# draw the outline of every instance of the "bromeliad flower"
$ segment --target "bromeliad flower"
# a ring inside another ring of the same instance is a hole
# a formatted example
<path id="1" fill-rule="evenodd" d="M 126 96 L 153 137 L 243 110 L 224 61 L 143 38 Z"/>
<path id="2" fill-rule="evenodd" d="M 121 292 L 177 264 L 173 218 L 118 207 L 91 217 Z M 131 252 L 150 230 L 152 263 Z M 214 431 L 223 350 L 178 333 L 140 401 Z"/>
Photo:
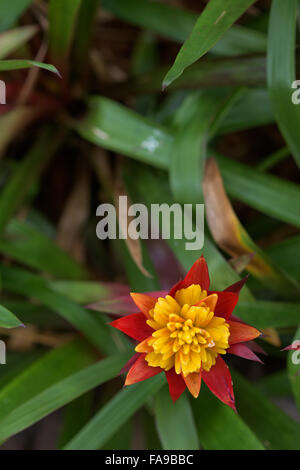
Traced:
<path id="1" fill-rule="evenodd" d="M 247 359 L 260 361 L 253 350 L 258 351 L 258 346 L 250 342 L 261 334 L 258 330 L 233 317 L 232 313 L 238 301 L 238 295 L 245 282 L 246 278 L 222 291 L 209 291 L 209 276 L 206 261 L 202 256 L 194 264 L 183 280 L 179 282 L 163 297 L 155 297 L 145 294 L 131 293 L 132 299 L 141 311 L 121 318 L 110 324 L 139 342 L 135 349 L 137 354 L 129 361 L 125 385 L 130 385 L 149 378 L 164 371 L 168 382 L 171 397 L 175 402 L 187 387 L 194 397 L 198 397 L 202 378 L 211 391 L 224 403 L 235 409 L 235 403 L 231 376 L 228 368 L 221 356 L 230 353 Z"/>

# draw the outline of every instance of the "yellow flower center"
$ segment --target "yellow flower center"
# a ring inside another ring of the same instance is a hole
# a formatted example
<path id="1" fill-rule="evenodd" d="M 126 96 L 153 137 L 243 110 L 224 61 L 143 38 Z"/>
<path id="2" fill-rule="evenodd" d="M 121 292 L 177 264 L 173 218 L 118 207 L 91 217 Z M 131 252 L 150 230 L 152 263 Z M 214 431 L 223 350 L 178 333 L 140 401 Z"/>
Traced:
<path id="1" fill-rule="evenodd" d="M 146 353 L 145 358 L 149 366 L 160 367 L 166 371 L 174 367 L 177 374 L 185 375 L 202 370 L 208 371 L 215 364 L 218 354 L 225 354 L 228 347 L 229 327 L 224 318 L 215 316 L 213 311 L 217 300 L 217 293 L 207 297 L 207 291 L 202 291 L 200 285 L 192 285 L 187 288 L 181 289 L 177 291 L 174 298 L 169 295 L 158 299 L 153 309 L 149 310 L 149 318 L 146 323 L 155 330 L 152 335 L 137 346 L 135 351 Z"/>

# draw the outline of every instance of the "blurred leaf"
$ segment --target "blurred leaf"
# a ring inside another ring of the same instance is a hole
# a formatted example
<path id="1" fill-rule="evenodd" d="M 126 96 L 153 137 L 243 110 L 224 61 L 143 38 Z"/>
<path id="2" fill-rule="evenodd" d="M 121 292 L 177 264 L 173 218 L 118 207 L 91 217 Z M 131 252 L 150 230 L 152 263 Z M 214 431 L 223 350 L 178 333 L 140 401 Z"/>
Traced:
<path id="1" fill-rule="evenodd" d="M 8 145 L 31 123 L 33 119 L 36 115 L 36 111 L 33 107 L 25 106 L 19 106 L 12 109 L 0 116 L 0 158 L 2 157 Z"/>
<path id="2" fill-rule="evenodd" d="M 0 60 L 6 57 L 16 49 L 35 35 L 38 29 L 34 24 L 29 26 L 25 26 L 10 30 L 4 33 L 0 34 Z"/>
<path id="3" fill-rule="evenodd" d="M 257 169 L 262 172 L 267 171 L 291 154 L 287 147 L 284 147 L 266 157 L 257 165 Z"/>
<path id="4" fill-rule="evenodd" d="M 9 268 L 2 266 L 0 271 L 2 276 L 3 284 L 4 288 L 8 291 L 24 295 L 38 300 L 47 307 L 60 315 L 73 325 L 80 331 L 99 349 L 107 353 L 114 353 L 118 347 L 124 350 L 125 346 L 120 339 L 120 336 L 105 323 L 103 316 L 100 316 L 81 307 L 62 295 L 52 289 L 45 279 L 17 268 Z"/>
<path id="5" fill-rule="evenodd" d="M 53 385 L 90 364 L 93 360 L 93 356 L 89 348 L 81 341 L 76 340 L 68 343 L 61 347 L 51 351 L 40 358 L 30 365 L 22 372 L 13 378 L 5 387 L 0 390 L 0 402 L 2 405 L 0 409 L 0 423 L 13 412 L 25 403 L 33 399 L 38 395 Z"/>
<path id="6" fill-rule="evenodd" d="M 300 227 L 300 220 L 299 216 L 300 206 L 300 191 L 299 186 L 291 182 L 272 175 L 261 173 L 246 165 L 232 160 L 221 155 L 217 155 L 217 159 L 224 182 L 225 188 L 229 195 L 262 212 L 267 215 L 271 216 L 289 224 Z M 280 193 L 280 198 L 277 197 Z"/>
<path id="7" fill-rule="evenodd" d="M 264 448 L 255 435 L 247 426 L 243 421 L 242 418 L 231 409 L 218 400 L 207 388 L 203 383 L 200 395 L 198 400 L 193 400 L 193 407 L 194 415 L 199 435 L 200 442 L 204 449 L 209 450 L 263 450 Z"/>
<path id="8" fill-rule="evenodd" d="M 170 184 L 176 200 L 182 203 L 199 203 L 203 201 L 202 186 L 203 173 L 207 154 L 207 146 L 209 138 L 213 131 L 213 127 L 219 119 L 220 115 L 227 107 L 229 102 L 233 95 L 222 91 L 214 90 L 195 94 L 190 94 L 178 112 L 182 121 L 175 136 L 171 152 L 170 179 Z M 190 156 L 187 161 L 186 155 Z"/>
<path id="9" fill-rule="evenodd" d="M 16 0 L 8 3 L 7 0 L 0 0 L 0 31 L 4 31 L 14 25 L 14 24 L 23 13 L 29 6 L 34 0 Z"/>
<path id="10" fill-rule="evenodd" d="M 74 34 L 77 17 L 81 4 L 81 0 L 50 0 L 49 11 L 49 51 L 51 56 L 57 64 L 58 64 L 64 69 L 66 65 L 65 62 L 69 54 Z"/>
<path id="11" fill-rule="evenodd" d="M 235 384 L 237 404 L 237 408 L 241 416 L 256 435 L 263 443 L 267 449 L 282 450 L 300 450 L 300 429 L 298 424 L 269 400 L 253 385 L 237 373 L 233 373 L 233 380 Z"/>
<path id="12" fill-rule="evenodd" d="M 115 183 L 114 194 L 114 199 L 118 220 L 119 228 L 122 234 L 123 239 L 125 239 L 125 243 L 132 259 L 142 275 L 151 278 L 151 275 L 148 270 L 144 267 L 143 262 L 143 256 L 141 242 L 138 232 L 137 227 L 132 227 L 131 235 L 128 234 L 129 225 L 133 222 L 134 218 L 129 216 L 128 213 L 127 206 L 131 206 L 131 202 L 127 194 L 122 180 L 121 173 L 116 176 Z M 125 197 L 127 202 L 126 208 L 124 211 L 124 206 L 120 205 L 120 197 Z"/>
<path id="13" fill-rule="evenodd" d="M 261 87 L 266 84 L 266 58 L 263 56 L 253 56 L 248 57 L 230 58 L 205 58 L 201 62 L 193 64 L 188 68 L 184 72 L 176 81 L 171 84 L 168 90 L 173 91 L 183 89 L 217 88 L 244 86 Z M 135 77 L 131 77 L 126 83 L 119 84 L 111 89 L 117 97 L 125 95 L 129 93 L 135 95 L 143 94 L 146 92 L 159 92 L 161 89 L 161 82 L 168 68 L 165 66 L 160 67 Z M 262 117 L 253 115 L 251 118 L 256 122 L 261 122 L 266 116 L 269 117 L 269 105 L 265 111 L 261 105 L 263 114 Z M 243 121 L 247 120 L 247 116 L 241 114 Z M 265 99 L 268 105 L 270 100 L 267 95 Z M 253 94 L 252 90 L 248 90 L 249 95 Z M 268 92 L 264 89 L 264 96 Z"/>
<path id="14" fill-rule="evenodd" d="M 166 167 L 168 163 L 173 137 L 157 125 L 154 127 L 152 122 L 127 108 L 109 99 L 97 96 L 89 97 L 88 104 L 88 112 L 84 118 L 73 124 L 75 128 L 83 138 L 95 144 L 113 151 L 122 153 L 146 162 L 152 161 L 153 157 L 159 148 L 159 156 L 156 158 L 157 166 Z"/>
<path id="15" fill-rule="evenodd" d="M 237 100 L 220 126 L 217 134 L 223 134 L 266 125 L 272 123 L 275 119 L 267 90 L 260 88 L 248 88 Z"/>
<path id="16" fill-rule="evenodd" d="M 193 416 L 189 400 L 186 394 L 184 394 L 174 403 L 172 402 L 167 385 L 158 392 L 155 398 L 155 418 L 159 436 L 164 450 L 199 450 L 199 445 L 198 438 Z"/>
<path id="17" fill-rule="evenodd" d="M 161 374 L 145 381 L 122 389 L 105 405 L 95 415 L 90 421 L 65 447 L 66 450 L 96 450 L 103 446 L 108 440 L 140 407 L 144 405 L 147 400 L 157 392 L 165 382 L 165 377 Z"/>
<path id="18" fill-rule="evenodd" d="M 199 59 L 213 47 L 214 45 L 241 15 L 253 4 L 255 0 L 240 0 L 238 3 L 234 0 L 211 0 L 199 17 L 191 33 L 179 52 L 173 65 L 164 79 L 162 87 L 166 87 L 170 84 L 183 73 L 184 69 Z"/>
<path id="19" fill-rule="evenodd" d="M 84 162 L 81 162 L 75 177 L 75 182 L 67 198 L 58 223 L 56 239 L 58 246 L 75 258 L 79 262 L 85 262 L 85 256 L 84 239 L 83 234 L 90 214 L 91 182 L 90 173 Z"/>
<path id="20" fill-rule="evenodd" d="M 33 391 L 32 396 L 15 407 L 8 413 L 4 413 L 0 419 L 0 438 L 2 441 L 30 426 L 34 423 L 83 394 L 97 386 L 113 378 L 118 372 L 126 360 L 126 355 L 123 354 L 110 357 L 88 367 L 82 369 L 82 358 L 80 366 L 76 368 L 71 376 L 70 372 L 67 377 L 59 381 L 57 380 L 46 387 L 40 388 L 39 384 L 43 376 L 40 376 L 37 386 L 40 390 L 39 392 Z M 54 365 L 51 362 L 48 366 L 52 376 L 52 370 Z M 0 404 L 3 397 L 3 390 L 0 394 Z M 31 376 L 30 374 L 27 370 L 27 381 Z M 77 356 L 78 365 L 80 363 Z M 61 360 L 67 360 L 62 357 Z M 74 363 L 74 357 L 71 362 Z"/>
<path id="21" fill-rule="evenodd" d="M 288 355 L 288 365 L 287 369 L 288 371 L 288 376 L 293 393 L 299 411 L 300 413 L 300 355 L 300 350 L 298 351 L 290 351 Z M 299 341 L 300 345 L 300 327 L 298 327 L 294 337 L 294 341 Z"/>
<path id="22" fill-rule="evenodd" d="M 276 120 L 290 150 L 295 159 L 296 163 L 300 168 L 300 139 L 299 135 L 300 119 L 300 108 L 292 102 L 292 84 L 296 80 L 295 59 L 296 24 L 297 12 L 297 0 L 287 0 L 283 2 L 280 0 L 273 0 L 271 9 L 268 38 L 268 86 Z"/>
<path id="23" fill-rule="evenodd" d="M 297 325 L 300 320 L 300 304 L 291 302 L 268 301 L 258 300 L 254 302 L 249 302 L 241 300 L 238 303 L 235 309 L 235 314 L 247 323 L 255 325 L 257 328 L 261 329 L 271 327 L 279 328 L 282 327 L 289 327 Z"/>
<path id="24" fill-rule="evenodd" d="M 218 246 L 230 255 L 235 257 L 247 254 L 254 254 L 245 268 L 263 283 L 273 290 L 281 293 L 283 297 L 292 298 L 300 297 L 300 288 L 295 281 L 274 265 L 268 257 L 254 242 L 241 224 L 233 209 L 224 189 L 223 182 L 215 159 L 209 159 L 206 164 L 205 174 L 203 188 L 206 210 L 206 218 L 212 234 Z"/>
<path id="25" fill-rule="evenodd" d="M 83 75 L 85 71 L 85 65 L 89 58 L 89 52 L 93 31 L 94 24 L 96 19 L 96 14 L 100 4 L 99 0 L 85 0 L 81 2 L 80 8 L 78 14 L 78 22 L 76 29 L 76 33 L 74 39 L 74 60 L 77 70 Z"/>
<path id="26" fill-rule="evenodd" d="M 295 256 L 295 253 L 298 253 L 300 248 L 300 235 L 296 235 L 283 241 L 276 243 L 266 248 L 266 251 L 271 258 L 280 266 L 287 272 L 296 279 L 300 280 L 300 260 L 298 256 Z"/>
<path id="27" fill-rule="evenodd" d="M 103 8 L 125 21 L 156 32 L 177 41 L 182 42 L 189 36 L 197 20 L 198 15 L 188 10 L 161 3 L 144 0 L 102 0 Z M 239 25 L 235 25 L 226 31 L 221 41 L 213 46 L 212 52 L 216 54 L 227 55 L 239 55 L 254 52 L 264 52 L 266 49 L 266 39 L 265 35 L 257 31 Z"/>
<path id="28" fill-rule="evenodd" d="M 158 125 L 109 99 L 95 96 L 89 99 L 89 110 L 84 119 L 77 121 L 74 127 L 83 138 L 97 145 L 123 154 L 156 167 L 168 169 L 171 161 L 171 151 L 174 137 L 172 132 L 163 127 Z M 249 166 L 219 155 L 217 159 L 224 180 L 225 188 L 229 195 L 268 215 L 290 224 L 300 227 L 299 213 L 300 209 L 300 189 L 296 184 L 271 175 L 260 173 Z M 282 195 L 278 199 L 278 194 Z"/>
<path id="29" fill-rule="evenodd" d="M 40 349 L 39 351 L 35 350 L 34 351 L 22 352 L 23 353 L 6 351 L 6 364 L 4 369 L 3 367 L 1 371 L 0 384 L 0 391 L 10 382 L 19 375 L 26 369 L 44 353 Z"/>
<path id="30" fill-rule="evenodd" d="M 30 224 L 25 221 L 14 219 L 9 222 L 3 235 L 0 239 L 0 252 L 28 266 L 64 279 L 86 279 L 88 275 L 83 266 L 79 264 L 65 252 L 62 250 L 49 238 Z"/>
<path id="31" fill-rule="evenodd" d="M 30 60 L 21 59 L 18 59 L 14 60 L 1 60 L 0 63 L 0 71 L 9 71 L 14 70 L 25 69 L 33 67 L 38 67 L 45 70 L 55 73 L 56 75 L 60 75 L 59 72 L 55 66 L 50 64 L 46 64 L 41 62 Z"/>
<path id="32" fill-rule="evenodd" d="M 269 396 L 272 397 L 290 396 L 292 392 L 291 393 L 291 388 L 286 371 L 287 370 L 282 371 L 273 373 L 267 375 L 261 379 L 257 382 L 257 386 L 260 391 Z"/>
<path id="33" fill-rule="evenodd" d="M 0 194 L 0 233 L 4 230 L 5 226 L 14 213 L 20 206 L 26 194 L 30 189 L 33 183 L 38 177 L 49 160 L 53 155 L 57 149 L 59 140 L 53 136 L 53 132 L 49 130 L 42 132 L 32 148 L 18 165 L 16 168 L 14 173 Z"/>
<path id="34" fill-rule="evenodd" d="M 62 428 L 59 435 L 57 447 L 60 449 L 86 424 L 89 419 L 91 415 L 94 396 L 93 392 L 91 391 L 84 394 L 73 400 L 64 407 L 63 414 L 63 423 Z"/>
<path id="35" fill-rule="evenodd" d="M 126 295 L 129 296 L 130 287 L 124 284 L 100 282 L 96 281 L 59 281 L 55 280 L 49 282 L 52 289 L 60 293 L 77 303 L 82 304 L 104 301 L 113 302 L 115 298 L 118 298 Z"/>
<path id="36" fill-rule="evenodd" d="M 18 318 L 6 308 L 2 305 L 0 305 L 0 327 L 9 328 L 15 328 L 21 326 L 22 324 Z"/>

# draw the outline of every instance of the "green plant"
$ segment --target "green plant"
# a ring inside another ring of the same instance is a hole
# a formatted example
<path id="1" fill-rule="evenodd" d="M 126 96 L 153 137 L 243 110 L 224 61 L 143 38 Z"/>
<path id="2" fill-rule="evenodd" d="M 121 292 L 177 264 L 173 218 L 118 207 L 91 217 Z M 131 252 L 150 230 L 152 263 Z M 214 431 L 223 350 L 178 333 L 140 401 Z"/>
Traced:
<path id="1" fill-rule="evenodd" d="M 10 438 L 63 407 L 63 414 L 56 447 L 62 449 L 135 449 L 134 430 L 137 426 L 146 449 L 300 449 L 300 425 L 272 402 L 271 397 L 289 396 L 300 409 L 300 377 L 280 348 L 300 338 L 300 257 L 299 120 L 299 106 L 291 103 L 298 58 L 296 35 L 299 4 L 296 0 L 274 0 L 267 2 L 248 0 L 213 0 L 195 3 L 195 12 L 162 1 L 135 0 L 21 0 L 10 2 L 0 0 L 0 73 L 6 88 L 6 104 L 0 104 L 0 227 L 1 278 L 0 323 L 2 337 L 7 343 L 7 365 L 0 365 L 0 440 L 5 449 Z M 197 400 L 183 394 L 174 406 L 169 398 L 161 375 L 123 389 L 119 372 L 132 354 L 133 344 L 108 324 L 111 316 L 127 313 L 129 291 L 148 292 L 171 286 L 175 275 L 187 271 L 202 253 L 185 250 L 186 239 L 172 239 L 157 244 L 119 240 L 101 241 L 96 238 L 96 209 L 99 203 L 116 201 L 121 194 L 148 206 L 154 203 L 205 203 L 206 219 L 204 254 L 212 275 L 213 289 L 219 291 L 238 281 L 245 270 L 251 274 L 233 314 L 267 334 L 259 343 L 267 350 L 266 365 L 255 368 L 236 362 L 232 363 L 238 414 L 218 401 L 203 387 Z"/>

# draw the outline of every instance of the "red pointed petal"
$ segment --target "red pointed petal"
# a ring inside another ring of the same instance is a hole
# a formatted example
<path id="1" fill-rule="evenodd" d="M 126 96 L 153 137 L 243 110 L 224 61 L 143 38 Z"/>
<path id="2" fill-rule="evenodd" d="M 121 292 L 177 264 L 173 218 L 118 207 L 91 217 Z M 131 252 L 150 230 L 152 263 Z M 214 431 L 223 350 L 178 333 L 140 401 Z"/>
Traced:
<path id="1" fill-rule="evenodd" d="M 239 294 L 240 291 L 246 282 L 249 276 L 248 275 L 244 277 L 244 278 L 230 286 L 225 289 L 224 292 L 233 292 Z"/>
<path id="2" fill-rule="evenodd" d="M 133 365 L 130 369 L 127 375 L 125 383 L 126 386 L 145 380 L 158 374 L 164 370 L 159 367 L 150 367 L 145 359 L 146 354 L 141 354 L 137 361 Z"/>
<path id="3" fill-rule="evenodd" d="M 176 373 L 174 368 L 173 368 L 166 372 L 165 371 L 166 377 L 168 382 L 170 395 L 174 403 L 178 399 L 184 391 L 186 387 L 186 385 L 184 381 L 181 376 L 182 375 L 176 374 Z"/>
<path id="4" fill-rule="evenodd" d="M 140 355 L 139 353 L 135 353 L 134 356 L 132 356 L 119 372 L 119 375 L 123 375 L 121 374 L 128 372 L 131 367 L 136 361 L 139 357 Z"/>
<path id="5" fill-rule="evenodd" d="M 240 343 L 233 345 L 226 351 L 229 353 L 243 358 L 246 359 L 263 363 L 260 359 L 249 347 L 244 344 Z"/>
<path id="6" fill-rule="evenodd" d="M 290 345 L 282 349 L 281 351 L 285 351 L 288 350 L 286 351 L 292 350 L 296 351 L 300 350 L 300 340 L 297 340 L 295 341 Z"/>
<path id="7" fill-rule="evenodd" d="M 149 312 L 154 306 L 157 301 L 157 298 L 152 297 L 146 294 L 135 293 L 131 293 L 130 295 L 134 302 L 142 312 L 147 318 L 150 318 Z"/>
<path id="8" fill-rule="evenodd" d="M 186 288 L 193 284 L 200 284 L 202 290 L 208 290 L 210 282 L 207 264 L 203 256 L 201 256 L 193 265 L 182 282 L 181 288 Z"/>
<path id="9" fill-rule="evenodd" d="M 230 318 L 233 311 L 237 303 L 239 298 L 237 293 L 232 292 L 228 292 L 223 291 L 219 292 L 215 292 L 218 296 L 218 301 L 216 305 L 216 307 L 214 311 L 216 316 L 222 317 L 226 319 L 227 320 Z"/>
<path id="10" fill-rule="evenodd" d="M 145 315 L 142 313 L 136 313 L 121 318 L 114 321 L 109 324 L 117 329 L 118 329 L 137 341 L 142 341 L 148 337 L 151 336 L 154 330 L 148 325 L 147 326 Z"/>
<path id="11" fill-rule="evenodd" d="M 229 406 L 235 411 L 236 411 L 234 395 L 232 381 L 230 373 L 228 367 L 220 356 L 217 359 L 216 364 L 211 368 L 209 372 L 203 371 L 202 373 L 202 377 L 205 383 L 212 393 L 220 400 L 224 403 Z"/>
<path id="12" fill-rule="evenodd" d="M 247 344 L 247 345 L 253 352 L 265 355 L 267 355 L 267 354 L 261 346 L 254 341 L 249 341 Z"/>
<path id="13" fill-rule="evenodd" d="M 255 328 L 249 325 L 239 322 L 228 320 L 230 334 L 229 339 L 229 344 L 232 345 L 238 343 L 246 342 L 254 339 L 260 336 L 261 334 L 262 333 Z"/>
<path id="14" fill-rule="evenodd" d="M 201 371 L 197 373 L 192 373 L 185 377 L 183 375 L 183 380 L 184 380 L 187 387 L 192 395 L 196 398 L 199 396 L 201 385 Z"/>
<path id="15" fill-rule="evenodd" d="M 110 296 L 96 303 L 90 304 L 86 306 L 86 308 L 104 313 L 108 313 L 111 315 L 123 316 L 134 313 L 138 313 L 141 309 L 135 304 L 130 294 L 131 293 L 114 296 Z M 159 297 L 165 297 L 168 293 L 168 291 L 154 291 L 146 294 L 149 296 L 157 299 Z"/>

